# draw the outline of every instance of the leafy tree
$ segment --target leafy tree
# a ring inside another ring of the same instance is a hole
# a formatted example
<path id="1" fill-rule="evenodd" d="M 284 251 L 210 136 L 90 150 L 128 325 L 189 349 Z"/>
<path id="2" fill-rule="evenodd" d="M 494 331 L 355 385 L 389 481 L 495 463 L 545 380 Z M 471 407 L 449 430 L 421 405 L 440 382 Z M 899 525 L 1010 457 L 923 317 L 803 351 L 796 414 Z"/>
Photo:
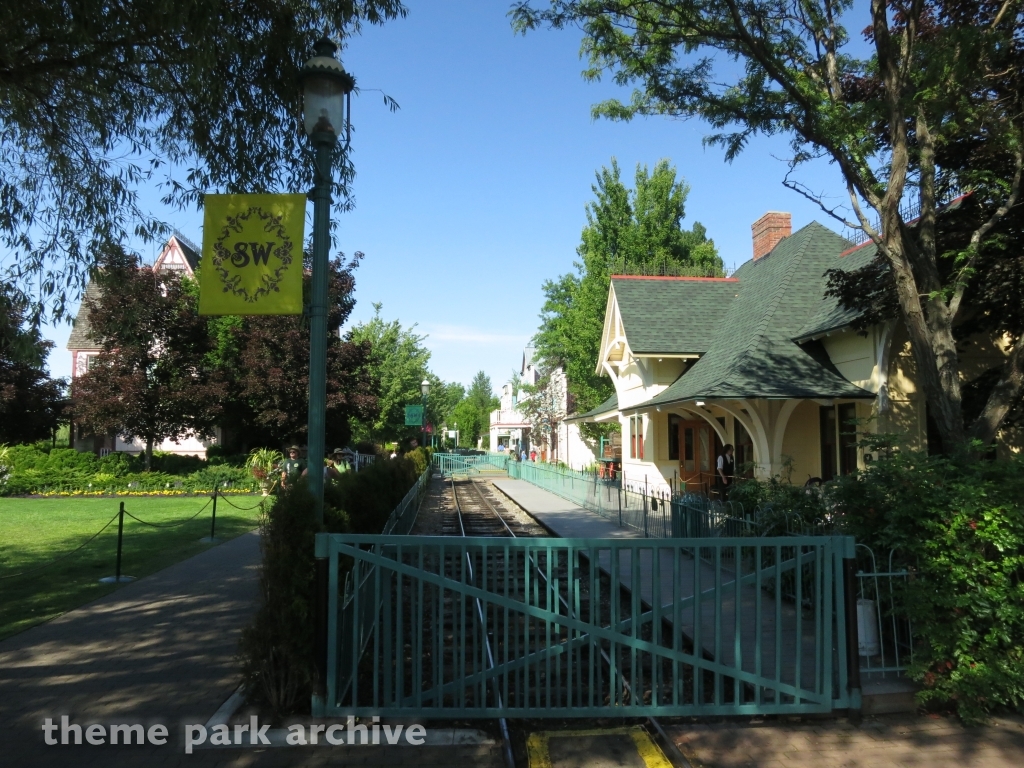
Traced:
<path id="1" fill-rule="evenodd" d="M 241 318 L 215 318 L 209 323 L 208 332 L 218 342 L 207 358 L 218 365 L 227 392 L 225 424 L 245 443 L 244 448 L 259 444 L 278 446 L 285 442 L 306 440 L 308 424 L 308 387 L 310 331 L 306 318 L 297 316 L 252 316 Z M 373 420 L 378 407 L 370 345 L 365 341 L 340 338 L 338 331 L 353 308 L 354 270 L 362 253 L 347 264 L 339 257 L 329 264 L 328 295 L 327 396 L 325 429 L 328 441 L 340 446 L 348 443 L 351 436 L 350 421 L 354 418 Z M 304 293 L 310 290 L 310 276 L 304 276 Z"/>
<path id="2" fill-rule="evenodd" d="M 489 421 L 484 421 L 480 408 L 468 397 L 459 402 L 453 410 L 450 417 L 449 428 L 458 430 L 458 447 L 476 449 L 479 438 L 483 435 L 485 428 L 489 426 Z"/>
<path id="3" fill-rule="evenodd" d="M 543 444 L 550 448 L 552 444 L 552 437 L 567 414 L 565 409 L 566 395 L 560 384 L 566 379 L 554 379 L 549 370 L 543 370 L 534 385 L 521 383 L 518 391 L 522 393 L 516 408 L 522 413 L 525 420 L 529 423 L 533 442 L 538 445 Z"/>
<path id="4" fill-rule="evenodd" d="M 75 379 L 72 391 L 74 419 L 88 428 L 146 441 L 146 468 L 150 469 L 154 444 L 165 439 L 178 440 L 190 433 L 208 436 L 221 414 L 221 386 L 213 366 L 206 361 L 211 346 L 205 320 L 198 315 L 194 283 L 176 273 L 158 272 L 139 264 L 135 257 L 117 251 L 110 253 L 95 278 L 101 288 L 99 299 L 86 299 L 84 306 L 89 315 L 91 339 L 103 347 L 86 372 Z"/>
<path id="5" fill-rule="evenodd" d="M 541 325 L 533 341 L 543 367 L 549 370 L 562 365 L 567 376 L 569 391 L 578 410 L 587 411 L 607 399 L 614 392 L 609 378 L 593 373 L 599 350 L 611 274 L 619 273 L 721 275 L 723 266 L 713 242 L 707 239 L 705 227 L 696 222 L 690 231 L 681 228 L 689 186 L 677 178 L 675 169 L 665 160 L 659 161 L 652 172 L 638 164 L 633 191 L 623 184 L 616 160 L 609 167 L 602 168 L 592 189 L 596 198 L 586 206 L 587 225 L 582 232 L 575 272 L 544 283 L 545 302 L 541 314 Z M 583 424 L 584 431 L 594 437 L 608 428 Z"/>
<path id="6" fill-rule="evenodd" d="M 461 384 L 456 382 L 439 382 L 441 393 L 439 397 L 432 388 L 430 400 L 432 404 L 431 410 L 435 408 L 437 415 L 434 419 L 439 423 L 443 423 L 448 420 L 456 405 L 464 399 L 466 395 L 465 387 Z"/>
<path id="7" fill-rule="evenodd" d="M 493 392 L 493 387 L 489 376 L 483 371 L 479 371 L 474 377 L 466 394 L 466 399 L 478 408 L 482 413 L 487 414 L 492 410 L 498 407 L 498 401 Z"/>
<path id="8" fill-rule="evenodd" d="M 898 316 L 908 332 L 920 382 L 946 451 L 961 450 L 971 437 L 989 443 L 1024 390 L 1024 328 L 1005 328 L 1012 347 L 977 418 L 968 426 L 962 410 L 961 365 L 955 329 L 971 312 L 967 297 L 994 267 L 989 245 L 1019 201 L 1024 152 L 1024 5 L 1006 0 L 876 0 L 862 5 L 831 0 L 692 0 L 672 2 L 649 0 L 552 0 L 540 9 L 523 0 L 512 11 L 514 25 L 520 32 L 543 25 L 582 27 L 589 80 L 610 71 L 618 84 L 638 84 L 627 104 L 613 99 L 594 106 L 594 114 L 624 121 L 639 115 L 703 118 L 714 132 L 705 141 L 722 147 L 731 161 L 756 134 L 789 136 L 792 152 L 785 184 L 819 204 L 828 215 L 863 232 L 875 245 L 890 275 Z M 941 202 L 956 188 L 973 190 L 979 213 L 964 246 L 947 249 L 936 236 Z M 795 174 L 805 162 L 824 157 L 839 169 L 850 200 L 846 211 L 800 183 Z M 870 53 L 859 57 L 849 41 L 864 30 Z"/>
<path id="9" fill-rule="evenodd" d="M 427 367 L 431 353 L 423 345 L 424 337 L 415 333 L 415 325 L 405 329 L 398 320 L 386 321 L 381 316 L 382 303 L 374 303 L 374 318 L 353 327 L 348 336 L 350 342 L 369 345 L 368 369 L 377 387 L 378 409 L 371 418 L 359 418 L 353 422 L 352 429 L 357 439 L 380 443 L 400 439 L 408 435 L 411 428 L 405 426 L 405 405 L 418 404 L 422 401 L 421 382 L 429 376 Z"/>
<path id="10" fill-rule="evenodd" d="M 49 378 L 45 366 L 47 354 L 54 344 L 42 338 L 37 328 L 30 323 L 27 314 L 28 301 L 10 286 L 0 283 L 0 443 L 28 443 L 50 436 L 63 418 L 65 407 L 64 391 L 67 382 Z"/>
<path id="11" fill-rule="evenodd" d="M 466 397 L 466 389 L 462 384 L 455 382 L 443 382 L 431 373 L 427 377 L 432 383 L 428 403 L 427 413 L 429 422 L 435 425 L 435 430 L 439 430 L 443 426 L 453 430 L 452 424 L 455 420 L 452 415 L 456 406 Z"/>
<path id="12" fill-rule="evenodd" d="M 484 443 L 489 447 L 490 412 L 498 408 L 500 404 L 498 398 L 494 396 L 490 377 L 483 371 L 478 371 L 464 395 L 451 410 L 447 418 L 448 429 L 455 429 L 454 424 L 458 424 L 459 440 L 459 447 L 476 448 L 481 437 L 485 438 Z M 462 389 L 461 385 L 452 384 L 450 391 L 452 395 L 457 391 Z"/>
<path id="13" fill-rule="evenodd" d="M 400 0 L 184 0 L 172 3 L 155 0 L 110 3 L 97 0 L 5 2 L 0 10 L 0 205 L 0 237 L 15 255 L 11 277 L 30 281 L 59 317 L 83 288 L 95 255 L 134 236 L 153 238 L 164 228 L 139 202 L 138 189 L 162 183 L 168 203 L 181 206 L 197 203 L 203 193 L 213 190 L 244 191 L 310 188 L 313 169 L 301 148 L 299 71 L 317 39 L 325 34 L 341 40 L 358 33 L 363 23 L 380 24 L 407 13 Z M 353 169 L 346 167 L 338 177 L 336 192 L 343 198 Z M 189 169 L 175 178 L 171 169 L 177 164 Z"/>

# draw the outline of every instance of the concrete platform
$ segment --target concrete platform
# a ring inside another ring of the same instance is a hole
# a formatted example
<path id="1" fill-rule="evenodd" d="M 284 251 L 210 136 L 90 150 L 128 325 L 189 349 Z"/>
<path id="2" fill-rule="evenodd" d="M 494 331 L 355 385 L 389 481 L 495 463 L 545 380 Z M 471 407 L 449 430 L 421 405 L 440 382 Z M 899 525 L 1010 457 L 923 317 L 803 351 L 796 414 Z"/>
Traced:
<path id="1" fill-rule="evenodd" d="M 555 535 L 564 538 L 643 538 L 639 532 L 632 529 L 619 527 L 617 523 L 603 518 L 564 499 L 525 481 L 510 478 L 493 480 L 493 486 L 540 522 Z"/>
<path id="2" fill-rule="evenodd" d="M 737 588 L 734 570 L 722 561 L 716 566 L 706 560 L 683 556 L 678 576 L 674 575 L 673 548 L 657 547 L 658 538 L 644 539 L 642 532 L 619 525 L 520 479 L 494 480 L 493 486 L 538 520 L 555 535 L 562 538 L 641 539 L 651 543 L 651 548 L 640 550 L 638 568 L 628 561 L 628 552 L 620 553 L 619 583 L 632 591 L 635 569 L 641 598 L 649 605 L 654 606 L 656 594 L 665 619 L 673 621 L 673 602 L 663 602 L 664 596 L 693 597 L 700 591 L 699 608 L 684 608 L 679 613 L 679 630 L 692 643 L 696 637 L 706 658 L 733 666 L 739 653 L 741 669 L 767 679 L 796 685 L 807 691 L 816 691 L 825 662 L 817 654 L 814 620 L 803 616 L 789 600 L 782 600 L 778 605 L 775 597 L 746 583 Z M 606 553 L 598 563 L 607 574 L 611 572 L 610 554 Z M 717 605 L 712 595 L 717 584 L 722 598 Z"/>

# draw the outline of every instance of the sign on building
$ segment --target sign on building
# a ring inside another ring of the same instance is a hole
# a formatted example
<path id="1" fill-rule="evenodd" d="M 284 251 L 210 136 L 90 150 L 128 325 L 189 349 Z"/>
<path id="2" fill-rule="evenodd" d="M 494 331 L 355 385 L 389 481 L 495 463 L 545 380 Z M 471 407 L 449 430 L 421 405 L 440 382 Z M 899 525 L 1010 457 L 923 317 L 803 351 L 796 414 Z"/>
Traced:
<path id="1" fill-rule="evenodd" d="M 200 278 L 199 313 L 203 315 L 285 315 L 302 313 L 303 246 L 306 196 L 302 194 L 205 195 L 204 234 Z"/>

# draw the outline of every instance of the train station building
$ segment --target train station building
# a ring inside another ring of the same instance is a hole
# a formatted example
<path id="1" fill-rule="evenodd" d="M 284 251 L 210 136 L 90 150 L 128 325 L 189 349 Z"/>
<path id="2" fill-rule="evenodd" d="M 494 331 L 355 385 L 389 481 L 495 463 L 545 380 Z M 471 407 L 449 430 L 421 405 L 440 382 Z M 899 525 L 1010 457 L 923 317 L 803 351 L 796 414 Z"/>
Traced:
<path id="1" fill-rule="evenodd" d="M 714 485 L 715 461 L 725 444 L 735 445 L 737 469 L 761 478 L 782 475 L 795 483 L 849 473 L 876 458 L 860 444 L 864 433 L 895 434 L 908 448 L 925 449 L 935 441 L 906 333 L 900 322 L 891 321 L 856 330 L 859 314 L 824 296 L 829 269 L 855 270 L 873 261 L 877 249 L 871 242 L 855 245 L 815 221 L 793 233 L 789 213 L 769 212 L 753 225 L 753 257 L 728 278 L 612 276 L 596 372 L 610 376 L 616 391 L 614 398 L 576 419 L 619 422 L 623 435 L 623 483 L 667 490 L 708 492 Z M 1004 362 L 1005 340 L 975 336 L 960 351 L 962 374 L 968 382 Z M 997 439 L 997 454 L 1020 450 L 1023 436 L 1005 429 Z"/>

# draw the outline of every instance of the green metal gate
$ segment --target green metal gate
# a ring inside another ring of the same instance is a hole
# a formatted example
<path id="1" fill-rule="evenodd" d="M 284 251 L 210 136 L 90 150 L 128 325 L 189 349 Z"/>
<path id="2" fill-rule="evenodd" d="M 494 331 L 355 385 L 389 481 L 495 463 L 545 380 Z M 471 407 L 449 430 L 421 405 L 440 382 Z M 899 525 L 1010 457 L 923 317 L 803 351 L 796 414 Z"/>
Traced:
<path id="1" fill-rule="evenodd" d="M 483 454 L 447 454 L 435 453 L 432 458 L 432 465 L 439 470 L 444 477 L 472 475 L 484 473 L 504 473 L 508 465 L 508 454 L 496 452 Z"/>
<path id="2" fill-rule="evenodd" d="M 327 567 L 324 685 L 313 701 L 314 716 L 499 717 L 686 716 L 821 713 L 859 707 L 859 684 L 848 653 L 856 645 L 845 607 L 854 539 L 832 536 L 774 538 L 614 540 L 452 538 L 319 534 L 316 554 Z"/>

